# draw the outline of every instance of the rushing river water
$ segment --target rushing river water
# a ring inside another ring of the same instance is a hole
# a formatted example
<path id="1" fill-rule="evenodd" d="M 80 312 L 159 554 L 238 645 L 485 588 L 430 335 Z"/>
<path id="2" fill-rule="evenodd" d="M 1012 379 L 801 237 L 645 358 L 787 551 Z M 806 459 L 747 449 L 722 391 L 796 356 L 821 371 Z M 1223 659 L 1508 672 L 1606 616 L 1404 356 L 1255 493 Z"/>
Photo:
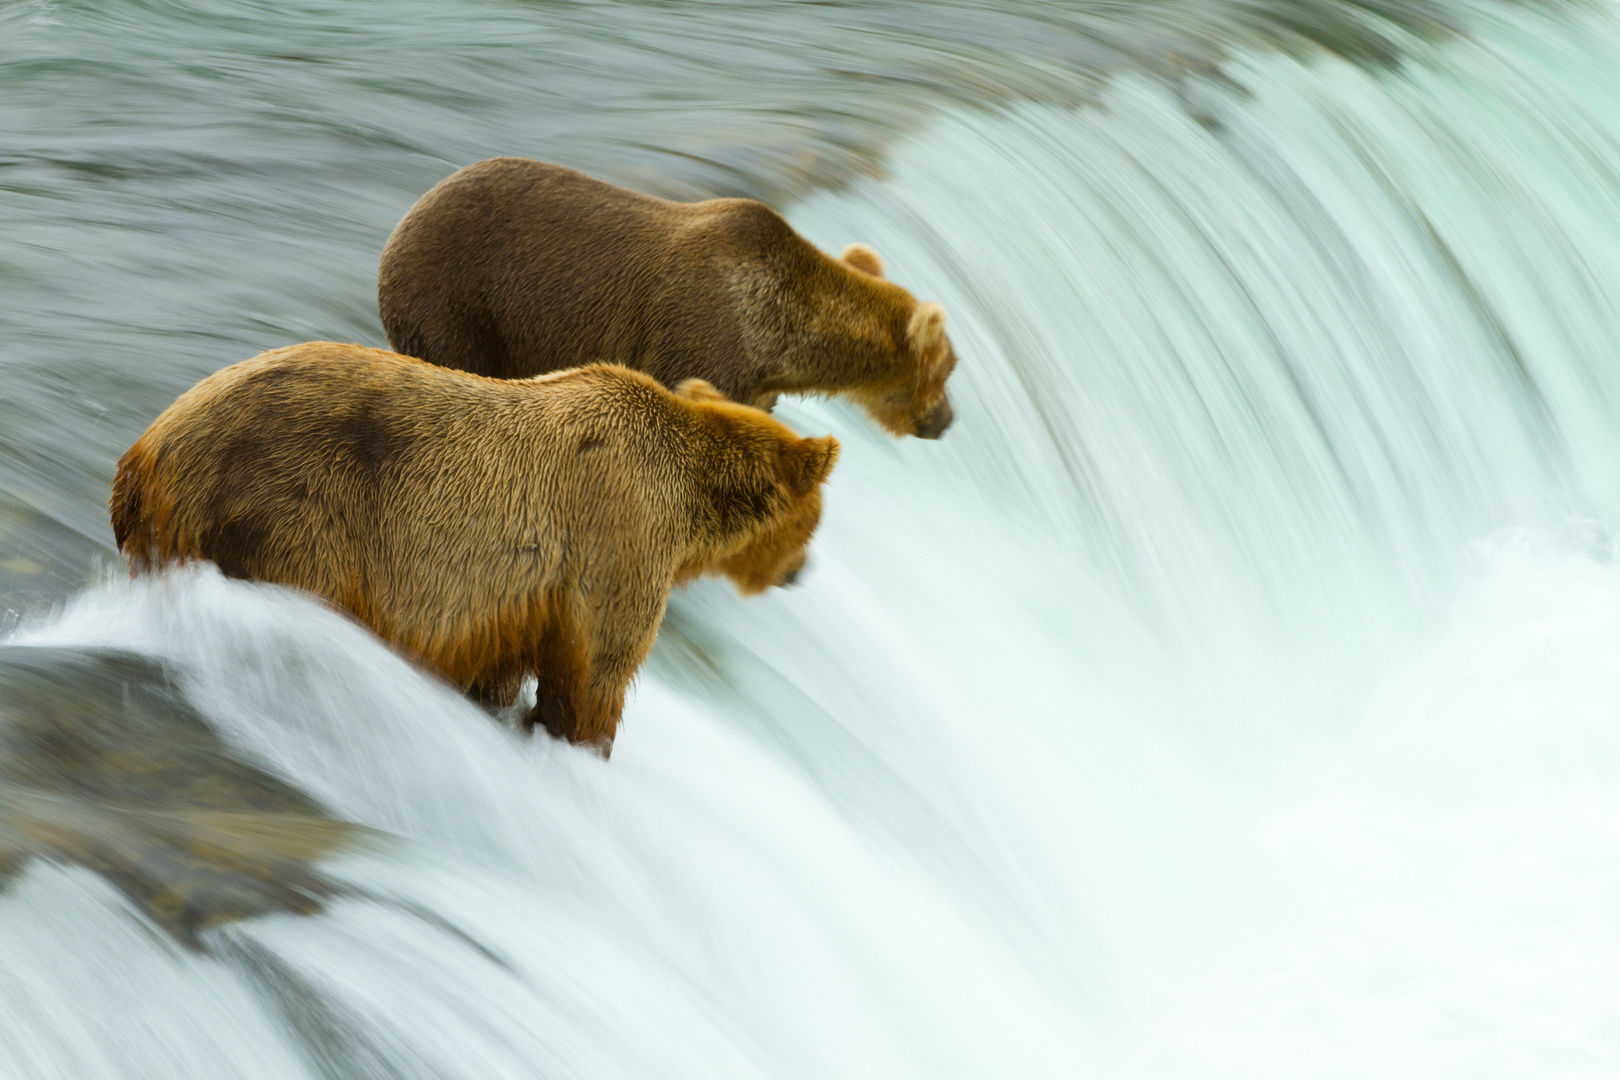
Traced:
<path id="1" fill-rule="evenodd" d="M 1184 2 L 1102 5 L 378 3 L 16 0 L 0 8 L 0 588 L 9 636 L 0 647 L 0 1077 L 1029 1077 L 1174 1078 L 1614 1077 L 1620 1065 L 1620 273 L 1620 14 L 1611 4 Z M 544 157 L 673 197 L 744 193 L 770 198 L 824 248 L 872 242 L 898 280 L 951 312 L 957 422 L 941 443 L 890 440 L 841 404 L 784 401 L 786 421 L 845 442 L 801 586 L 745 602 L 716 582 L 678 594 L 609 762 L 546 740 L 522 740 L 339 616 L 287 591 L 226 581 L 207 568 L 129 584 L 112 549 L 105 494 L 115 458 L 176 394 L 212 369 L 311 337 L 381 344 L 373 278 L 386 233 L 420 193 L 455 167 L 494 153 Z"/>

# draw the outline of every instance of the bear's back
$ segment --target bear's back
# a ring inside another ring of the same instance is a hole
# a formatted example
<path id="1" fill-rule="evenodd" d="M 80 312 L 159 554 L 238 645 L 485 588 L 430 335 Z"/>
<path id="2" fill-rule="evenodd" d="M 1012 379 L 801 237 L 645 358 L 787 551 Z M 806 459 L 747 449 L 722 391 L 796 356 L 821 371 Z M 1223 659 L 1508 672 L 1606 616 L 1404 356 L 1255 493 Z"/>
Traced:
<path id="1" fill-rule="evenodd" d="M 716 199 L 693 203 L 672 202 L 625 189 L 561 166 L 518 158 L 495 158 L 466 167 L 440 182 L 414 206 L 391 235 L 379 264 L 379 309 L 393 349 L 441 365 L 503 378 L 523 377 L 600 360 L 622 363 L 650 373 L 669 386 L 695 374 L 738 396 L 759 377 L 750 369 L 736 301 L 738 294 L 769 295 L 770 289 L 739 282 L 739 273 L 770 277 L 772 261 L 808 258 L 808 246 L 776 212 L 751 199 Z"/>
<path id="2" fill-rule="evenodd" d="M 634 350 L 635 342 L 602 340 L 603 308 L 634 302 L 654 289 L 662 260 L 658 255 L 674 225 L 670 205 L 549 163 L 498 157 L 453 173 L 423 196 L 390 235 L 379 265 L 379 310 L 393 349 L 447 367 L 505 378 L 521 377 Z M 556 356 L 550 367 L 537 367 L 525 358 L 539 352 Z"/>
<path id="3" fill-rule="evenodd" d="M 407 636 L 414 606 L 439 611 L 481 603 L 481 598 L 564 574 L 569 550 L 591 550 L 594 533 L 623 534 L 638 559 L 651 559 L 649 535 L 662 517 L 678 516 L 682 462 L 657 435 L 661 425 L 635 422 L 669 409 L 668 396 L 645 376 L 615 368 L 588 368 L 517 384 L 471 376 L 377 349 L 311 342 L 265 354 L 210 376 L 167 409 L 121 461 L 114 508 L 122 545 L 139 561 L 161 563 L 177 558 L 209 558 L 229 576 L 295 585 L 350 610 L 386 636 Z"/>

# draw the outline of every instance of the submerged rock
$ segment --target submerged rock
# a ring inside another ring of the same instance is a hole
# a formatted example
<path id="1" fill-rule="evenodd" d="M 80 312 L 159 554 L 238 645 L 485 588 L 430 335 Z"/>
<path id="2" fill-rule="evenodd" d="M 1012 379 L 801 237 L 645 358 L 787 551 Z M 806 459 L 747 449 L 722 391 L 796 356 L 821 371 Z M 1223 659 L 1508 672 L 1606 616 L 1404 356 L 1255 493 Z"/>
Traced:
<path id="1" fill-rule="evenodd" d="M 328 817 L 312 799 L 282 781 L 236 758 L 188 702 L 162 664 L 131 654 L 49 647 L 0 646 L 0 890 L 33 858 L 82 865 L 107 879 L 163 929 L 187 947 L 199 948 L 198 932 L 216 924 L 273 912 L 314 913 L 341 888 L 314 865 L 318 859 L 361 837 L 363 828 Z"/>

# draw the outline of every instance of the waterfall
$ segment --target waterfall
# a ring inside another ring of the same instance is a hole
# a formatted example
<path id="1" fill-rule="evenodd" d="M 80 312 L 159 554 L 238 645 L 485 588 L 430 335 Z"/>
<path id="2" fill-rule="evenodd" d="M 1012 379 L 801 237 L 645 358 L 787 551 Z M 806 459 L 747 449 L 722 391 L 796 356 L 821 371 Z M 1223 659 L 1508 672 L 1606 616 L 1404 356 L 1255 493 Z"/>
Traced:
<path id="1" fill-rule="evenodd" d="M 342 617 L 288 590 L 225 580 L 208 567 L 131 583 L 114 574 L 14 632 L 11 645 L 113 651 L 156 661 L 231 754 L 360 830 L 317 860 L 333 887 L 314 914 L 272 913 L 202 928 L 192 946 L 162 932 L 109 877 L 70 860 L 33 859 L 0 891 L 0 1077 L 1259 1077 L 1610 1076 L 1620 1063 L 1620 869 L 1620 567 L 1620 363 L 1620 17 L 1610 6 L 1559 8 L 1458 3 L 1461 37 L 1403 39 L 1400 65 L 1378 70 L 1319 53 L 1240 52 L 1212 76 L 1177 85 L 1124 73 L 1091 105 L 1022 101 L 940 112 L 891 148 L 881 172 L 796 201 L 791 221 L 829 251 L 859 239 L 882 251 L 893 279 L 946 306 L 960 365 L 951 385 L 958 421 L 941 442 L 893 441 L 839 402 L 785 401 L 777 412 L 799 431 L 843 440 L 810 564 L 797 587 L 745 601 L 716 581 L 677 594 L 610 761 L 505 729 Z"/>

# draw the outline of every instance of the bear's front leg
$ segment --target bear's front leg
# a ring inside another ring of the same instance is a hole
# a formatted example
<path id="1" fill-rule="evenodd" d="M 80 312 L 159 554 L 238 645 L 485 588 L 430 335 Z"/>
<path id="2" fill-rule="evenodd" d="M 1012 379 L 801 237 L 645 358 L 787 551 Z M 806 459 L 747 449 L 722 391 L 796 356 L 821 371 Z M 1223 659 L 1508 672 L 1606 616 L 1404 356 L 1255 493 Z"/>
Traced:
<path id="1" fill-rule="evenodd" d="M 541 672 L 539 678 L 536 693 L 536 703 L 523 719 L 524 731 L 532 735 L 538 725 L 554 738 L 567 740 L 571 743 L 576 741 L 577 715 L 575 708 L 573 687 L 566 684 L 571 681 L 560 678 L 556 672 Z"/>
<path id="2" fill-rule="evenodd" d="M 537 688 L 536 704 L 523 718 L 524 730 L 532 736 L 537 727 L 542 728 L 554 738 L 565 740 L 571 744 L 588 746 L 596 749 L 604 759 L 610 757 L 612 742 L 612 729 L 616 724 L 619 710 L 610 706 L 605 710 L 594 703 L 587 704 L 587 717 L 611 712 L 613 724 L 608 725 L 608 734 L 601 734 L 601 723 L 580 724 L 580 713 L 575 704 L 574 695 L 564 691 L 555 679 L 542 679 Z"/>
<path id="3" fill-rule="evenodd" d="M 605 759 L 609 756 L 622 710 L 625 689 L 652 647 L 668 591 L 647 583 L 613 580 L 613 587 L 577 599 L 562 611 L 588 612 L 588 618 L 558 618 L 536 652 L 538 682 L 536 704 L 524 721 L 527 730 L 541 726 L 550 734 L 574 744 L 594 747 Z"/>
<path id="4" fill-rule="evenodd" d="M 609 636 L 592 650 L 589 678 L 581 698 L 576 701 L 576 724 L 571 741 L 577 744 L 594 746 L 605 759 L 609 757 L 621 716 L 626 690 L 654 643 L 662 606 L 648 604 L 638 614 L 642 617 L 627 621 L 624 633 Z"/>
<path id="5" fill-rule="evenodd" d="M 553 737 L 575 743 L 580 695 L 589 678 L 589 636 L 580 613 L 584 608 L 579 598 L 566 595 L 551 598 L 547 617 L 534 634 L 526 666 L 537 679 L 535 704 L 521 719 L 523 730 L 531 736 L 538 726 Z M 530 628 L 512 627 L 508 632 L 514 636 Z"/>

